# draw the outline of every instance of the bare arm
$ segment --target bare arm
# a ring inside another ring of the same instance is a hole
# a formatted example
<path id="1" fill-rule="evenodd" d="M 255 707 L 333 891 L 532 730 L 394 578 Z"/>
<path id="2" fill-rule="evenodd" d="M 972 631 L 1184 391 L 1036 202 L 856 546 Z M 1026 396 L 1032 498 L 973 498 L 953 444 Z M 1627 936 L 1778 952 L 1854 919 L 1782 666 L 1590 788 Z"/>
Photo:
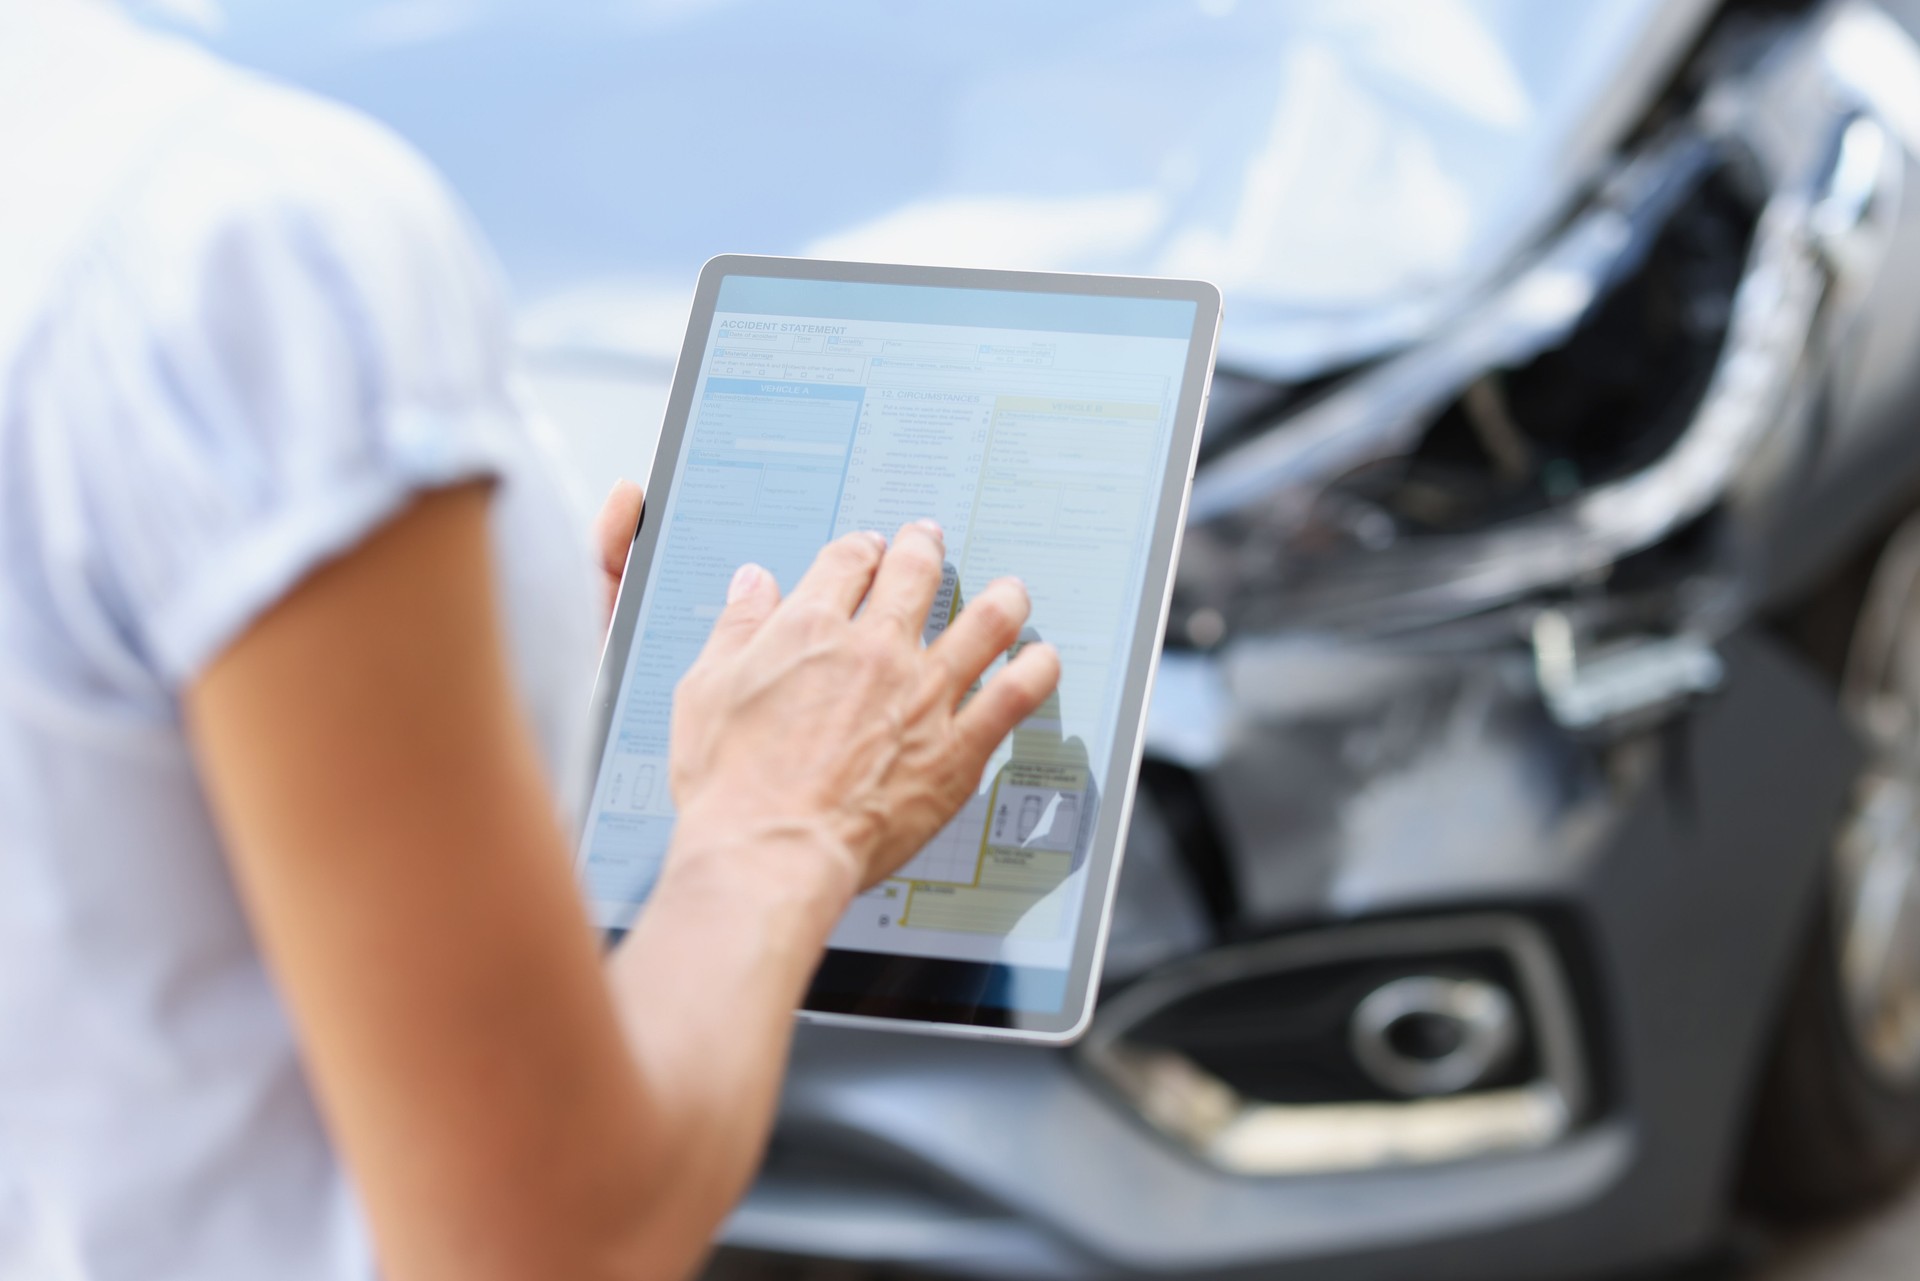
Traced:
<path id="1" fill-rule="evenodd" d="M 993 743 L 1052 687 L 1052 656 L 1024 657 L 957 715 L 951 682 L 1010 642 L 1024 614 L 1024 594 L 1006 587 L 954 644 L 923 654 L 881 625 L 931 598 L 939 549 L 904 536 L 882 570 L 878 548 L 843 541 L 785 606 L 764 574 L 729 607 L 676 712 L 675 786 L 683 817 L 664 880 L 625 948 L 604 963 L 577 896 L 554 804 L 512 692 L 496 615 L 485 532 L 486 490 L 476 487 L 431 494 L 343 560 L 314 574 L 219 658 L 187 694 L 188 724 L 248 911 L 295 1018 L 323 1108 L 369 1207 L 386 1275 L 401 1281 L 683 1276 L 752 1172 L 769 1127 L 795 1003 L 849 894 L 904 859 L 965 795 Z M 783 762 L 800 732 L 815 748 L 804 767 Z M 849 614 L 880 572 L 872 604 L 857 623 Z"/>

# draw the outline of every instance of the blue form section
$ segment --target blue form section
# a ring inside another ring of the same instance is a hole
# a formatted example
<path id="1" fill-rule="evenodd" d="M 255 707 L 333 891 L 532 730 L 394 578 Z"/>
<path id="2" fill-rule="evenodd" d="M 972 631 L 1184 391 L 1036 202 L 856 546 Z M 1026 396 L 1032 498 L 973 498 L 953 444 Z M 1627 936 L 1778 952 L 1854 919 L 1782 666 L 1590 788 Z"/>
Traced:
<path id="1" fill-rule="evenodd" d="M 902 322 L 1124 336 L 1187 339 L 1191 334 L 1197 311 L 1196 303 L 1184 300 L 969 289 L 729 275 L 722 280 L 715 309 L 722 312 L 829 319 Z"/>
<path id="2" fill-rule="evenodd" d="M 860 386 L 709 377 L 690 427 L 687 457 L 672 498 L 672 520 L 649 578 L 646 618 L 630 656 L 615 732 L 616 751 L 627 755 L 629 769 L 651 768 L 664 778 L 673 690 L 703 646 L 735 566 L 750 560 L 760 562 L 789 590 L 831 533 L 865 390 Z M 674 820 L 664 815 L 602 809 L 594 817 L 586 878 L 592 895 L 601 902 L 640 903 L 650 892 L 670 842 Z"/>
<path id="3" fill-rule="evenodd" d="M 854 385 L 709 377 L 701 403 L 681 488 L 700 487 L 704 502 L 689 503 L 683 497 L 676 522 L 704 521 L 703 539 L 715 547 L 727 544 L 734 561 L 758 560 L 788 589 L 811 561 L 813 551 L 831 536 L 846 481 L 852 435 L 867 389 Z M 785 527 L 786 536 L 769 543 L 769 527 Z M 720 473 L 757 471 L 755 481 Z"/>

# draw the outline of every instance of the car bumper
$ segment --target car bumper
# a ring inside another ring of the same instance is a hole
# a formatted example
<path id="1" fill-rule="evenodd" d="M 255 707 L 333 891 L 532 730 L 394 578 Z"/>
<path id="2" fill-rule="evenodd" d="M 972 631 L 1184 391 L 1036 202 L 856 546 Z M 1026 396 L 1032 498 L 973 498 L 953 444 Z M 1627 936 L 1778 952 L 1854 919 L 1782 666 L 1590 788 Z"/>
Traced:
<path id="1" fill-rule="evenodd" d="M 1336 1279 L 1417 1274 L 1432 1281 L 1586 1275 L 1689 1255 L 1720 1233 L 1774 1009 L 1811 904 L 1827 833 L 1850 787 L 1856 751 L 1825 688 L 1766 635 L 1748 631 L 1721 644 L 1729 678 L 1720 693 L 1617 750 L 1635 752 L 1641 768 L 1607 774 L 1604 820 L 1576 825 L 1585 850 L 1542 850 L 1537 861 L 1463 889 L 1442 856 L 1426 881 L 1404 871 L 1421 860 L 1396 857 L 1397 877 L 1362 897 L 1334 869 L 1295 878 L 1296 899 L 1264 905 L 1270 920 L 1312 921 L 1312 930 L 1493 911 L 1546 920 L 1576 989 L 1597 1102 L 1575 1129 L 1545 1149 L 1430 1165 L 1253 1179 L 1217 1169 L 1153 1128 L 1073 1052 L 949 1043 L 898 1035 L 802 1030 L 773 1150 L 761 1179 L 726 1231 L 727 1244 L 788 1255 L 886 1262 L 978 1277 L 1229 1276 Z M 1281 831 L 1266 850 L 1237 849 L 1236 857 L 1294 858 Z"/>

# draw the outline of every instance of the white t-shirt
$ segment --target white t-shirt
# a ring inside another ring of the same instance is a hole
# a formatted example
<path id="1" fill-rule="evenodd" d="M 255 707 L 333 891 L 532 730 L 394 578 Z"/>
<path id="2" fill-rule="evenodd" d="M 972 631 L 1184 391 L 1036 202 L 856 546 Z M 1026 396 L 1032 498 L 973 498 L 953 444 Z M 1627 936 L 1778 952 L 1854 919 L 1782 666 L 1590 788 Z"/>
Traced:
<path id="1" fill-rule="evenodd" d="M 517 679 L 560 798 L 577 798 L 597 619 L 586 535 L 508 387 L 506 331 L 492 267 L 458 210 L 422 163 L 372 123 L 234 71 L 86 0 L 0 0 L 0 1280 L 341 1281 L 374 1271 L 356 1209 L 311 1101 L 292 1036 L 236 899 L 181 727 L 179 693 L 207 662 L 317 564 L 353 546 L 424 488 L 494 476 L 493 538 Z"/>

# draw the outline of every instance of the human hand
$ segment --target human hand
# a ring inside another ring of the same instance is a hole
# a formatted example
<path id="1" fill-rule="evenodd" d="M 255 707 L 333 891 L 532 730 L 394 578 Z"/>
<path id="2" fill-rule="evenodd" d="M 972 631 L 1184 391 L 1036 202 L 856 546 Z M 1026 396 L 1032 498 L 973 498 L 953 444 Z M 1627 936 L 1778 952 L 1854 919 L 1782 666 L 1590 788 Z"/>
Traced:
<path id="1" fill-rule="evenodd" d="M 642 488 L 632 480 L 620 479 L 612 488 L 594 522 L 593 536 L 603 577 L 603 595 L 605 615 L 610 619 L 623 574 L 628 552 L 640 519 L 644 501 Z"/>
<path id="2" fill-rule="evenodd" d="M 670 773 L 680 820 L 675 856 L 695 859 L 715 848 L 784 850 L 796 841 L 820 849 L 849 896 L 895 871 L 958 811 L 979 782 L 988 759 L 1009 733 L 1053 692 L 1060 675 L 1058 655 L 1048 645 L 1030 644 L 961 706 L 962 699 L 988 666 L 1015 643 L 1030 611 L 1025 587 L 1013 578 L 994 581 L 978 594 L 929 647 L 920 642 L 926 616 L 941 582 L 944 538 L 929 520 L 902 527 L 890 549 L 878 534 L 850 534 L 827 547 L 785 601 L 769 572 L 753 564 L 740 568 L 706 648 L 678 687 L 673 713 Z"/>

